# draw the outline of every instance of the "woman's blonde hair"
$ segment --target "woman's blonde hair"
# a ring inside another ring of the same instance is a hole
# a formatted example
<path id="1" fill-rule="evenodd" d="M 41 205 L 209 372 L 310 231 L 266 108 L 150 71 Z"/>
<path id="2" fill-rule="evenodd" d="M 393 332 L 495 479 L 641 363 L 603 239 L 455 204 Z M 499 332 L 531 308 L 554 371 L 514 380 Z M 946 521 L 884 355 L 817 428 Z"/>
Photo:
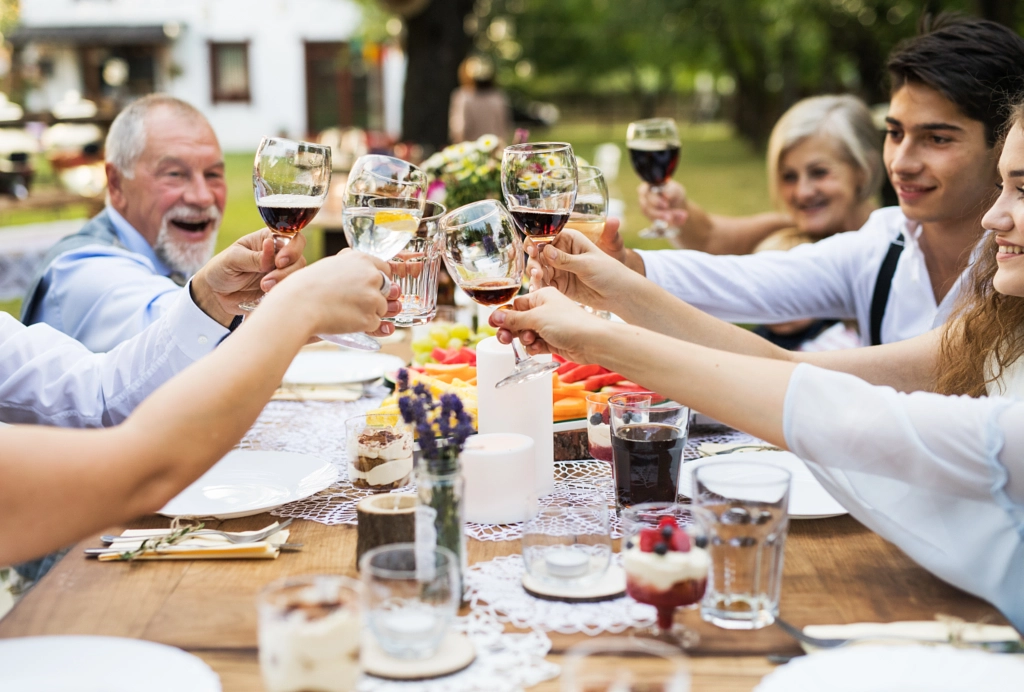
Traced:
<path id="1" fill-rule="evenodd" d="M 936 377 L 936 391 L 942 394 L 980 396 L 987 394 L 987 384 L 1000 378 L 1003 370 L 1024 356 L 1024 298 L 998 293 L 992 283 L 999 266 L 996 259 L 997 245 L 994 233 L 984 233 L 974 253 L 975 259 L 953 311 L 942 332 Z M 1001 146 L 1007 132 L 1016 127 L 1024 128 L 1024 99 L 1015 104 L 997 146 Z"/>
<path id="2" fill-rule="evenodd" d="M 783 156 L 793 147 L 810 136 L 819 135 L 833 139 L 838 143 L 848 162 L 863 173 L 865 183 L 857 191 L 858 202 L 869 199 L 879 192 L 885 175 L 881 152 L 881 134 L 875 127 L 870 111 L 859 98 L 849 95 L 826 95 L 807 98 L 798 102 L 785 112 L 773 128 L 768 145 L 767 160 L 769 187 L 773 202 L 779 205 L 779 167 Z"/>

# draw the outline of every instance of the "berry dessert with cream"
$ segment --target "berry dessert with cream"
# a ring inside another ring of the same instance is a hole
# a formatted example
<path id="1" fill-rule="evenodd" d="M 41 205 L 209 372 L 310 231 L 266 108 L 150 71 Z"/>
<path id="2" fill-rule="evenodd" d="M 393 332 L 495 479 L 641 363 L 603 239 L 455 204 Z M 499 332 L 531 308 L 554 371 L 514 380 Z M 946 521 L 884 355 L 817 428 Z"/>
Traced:
<path id="1" fill-rule="evenodd" d="M 400 429 L 367 427 L 356 435 L 350 435 L 348 443 L 348 465 L 349 479 L 356 488 L 366 488 L 378 491 L 387 491 L 402 487 L 408 483 L 413 469 L 413 441 L 411 432 Z"/>
<path id="2" fill-rule="evenodd" d="M 656 606 L 658 613 L 658 625 L 661 630 L 671 630 L 675 608 L 695 604 L 702 598 L 706 589 L 710 560 L 706 550 L 691 543 L 690 535 L 679 526 L 675 518 L 670 516 L 662 516 L 657 528 L 645 528 L 627 542 L 623 557 L 623 566 L 626 572 L 628 595 L 638 602 Z"/>
<path id="3" fill-rule="evenodd" d="M 609 418 L 609 408 L 605 406 L 603 412 L 593 412 L 588 419 L 587 428 L 589 453 L 595 459 L 612 463 L 612 448 Z"/>

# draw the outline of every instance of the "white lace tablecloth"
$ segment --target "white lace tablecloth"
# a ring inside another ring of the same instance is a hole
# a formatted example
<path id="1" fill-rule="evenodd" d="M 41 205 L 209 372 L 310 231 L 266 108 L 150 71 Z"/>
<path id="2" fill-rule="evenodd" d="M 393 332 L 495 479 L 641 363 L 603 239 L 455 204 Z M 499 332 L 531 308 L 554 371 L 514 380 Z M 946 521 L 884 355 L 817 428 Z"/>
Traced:
<path id="1" fill-rule="evenodd" d="M 239 445 L 240 449 L 252 449 L 295 452 L 312 455 L 336 465 L 339 471 L 339 480 L 329 488 L 307 499 L 285 505 L 272 512 L 275 516 L 312 520 L 329 525 L 356 524 L 356 505 L 359 500 L 372 494 L 369 490 L 355 488 L 348 479 L 344 420 L 377 407 L 387 392 L 380 386 L 367 390 L 367 395 L 355 402 L 270 402 Z M 555 492 L 542 500 L 547 505 L 572 505 L 574 496 L 582 490 L 596 490 L 605 493 L 610 507 L 614 505 L 614 489 L 609 464 L 594 460 L 555 462 Z M 696 428 L 690 436 L 684 452 L 684 460 L 697 458 L 696 446 L 705 442 L 734 443 L 753 442 L 756 438 L 730 429 Z M 481 541 L 518 540 L 522 534 L 522 523 L 498 525 L 469 523 L 466 527 L 466 534 Z M 612 537 L 620 537 L 618 519 L 612 512 Z M 416 489 L 411 485 L 393 492 L 411 492 Z"/>

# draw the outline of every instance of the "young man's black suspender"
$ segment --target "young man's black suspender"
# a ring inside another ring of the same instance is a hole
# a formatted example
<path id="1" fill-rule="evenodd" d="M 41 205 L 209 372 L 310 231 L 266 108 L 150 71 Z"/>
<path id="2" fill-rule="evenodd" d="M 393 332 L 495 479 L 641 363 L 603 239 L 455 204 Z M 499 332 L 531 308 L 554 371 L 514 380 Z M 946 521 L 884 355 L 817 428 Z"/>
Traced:
<path id="1" fill-rule="evenodd" d="M 905 246 L 904 237 L 902 232 L 890 245 L 878 273 L 871 303 L 870 320 L 871 345 L 881 345 L 881 327 L 891 289 L 893 279 L 900 255 Z"/>

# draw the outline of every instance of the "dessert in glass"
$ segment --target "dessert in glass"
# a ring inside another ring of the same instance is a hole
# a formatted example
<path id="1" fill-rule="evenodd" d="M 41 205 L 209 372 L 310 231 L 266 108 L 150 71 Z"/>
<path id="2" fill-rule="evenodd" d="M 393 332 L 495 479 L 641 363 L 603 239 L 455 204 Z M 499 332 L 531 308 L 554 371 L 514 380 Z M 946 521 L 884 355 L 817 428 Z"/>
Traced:
<path id="1" fill-rule="evenodd" d="M 346 445 L 349 479 L 354 487 L 381 492 L 386 492 L 408 485 L 413 469 L 413 432 L 395 415 L 374 414 L 354 417 L 346 420 Z"/>
<path id="2" fill-rule="evenodd" d="M 306 690 L 325 692 L 346 692 L 355 689 L 361 673 L 360 646 L 362 636 L 361 601 L 361 585 L 356 580 L 334 575 L 317 575 L 288 578 L 274 582 L 263 590 L 258 598 L 259 638 L 259 658 L 265 689 L 269 692 L 300 692 Z"/>
<path id="3" fill-rule="evenodd" d="M 595 459 L 611 463 L 613 459 L 610 422 L 610 410 L 607 402 L 609 398 L 607 394 L 591 393 L 586 396 L 588 447 L 590 455 Z"/>
<path id="4" fill-rule="evenodd" d="M 704 596 L 711 564 L 704 532 L 696 522 L 697 510 L 672 503 L 645 503 L 622 511 L 623 537 L 623 566 L 626 572 L 628 595 L 638 602 L 654 606 L 657 610 L 657 638 L 668 639 L 684 647 L 694 646 L 699 639 L 695 632 L 674 624 L 675 608 L 693 606 L 699 603 Z"/>

